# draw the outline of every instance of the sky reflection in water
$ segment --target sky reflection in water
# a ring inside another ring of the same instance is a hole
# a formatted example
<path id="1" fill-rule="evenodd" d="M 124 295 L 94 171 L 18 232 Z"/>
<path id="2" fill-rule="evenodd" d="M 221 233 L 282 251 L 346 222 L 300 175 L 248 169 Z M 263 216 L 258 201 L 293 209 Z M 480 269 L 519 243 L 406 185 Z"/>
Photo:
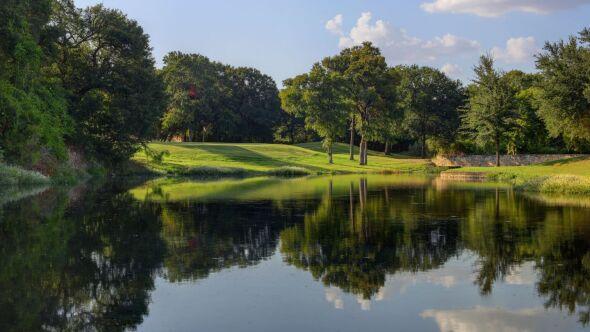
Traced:
<path id="1" fill-rule="evenodd" d="M 67 193 L 50 191 L 17 202 L 6 200 L 0 208 L 0 311 L 0 330 L 70 329 L 74 330 L 221 331 L 237 330 L 254 331 L 373 331 L 398 330 L 421 331 L 545 331 L 586 329 L 589 318 L 590 284 L 590 207 L 586 199 L 517 194 L 504 185 L 452 183 L 424 177 L 368 175 L 289 179 L 259 178 L 207 181 L 156 180 L 137 186 L 119 183 Z"/>

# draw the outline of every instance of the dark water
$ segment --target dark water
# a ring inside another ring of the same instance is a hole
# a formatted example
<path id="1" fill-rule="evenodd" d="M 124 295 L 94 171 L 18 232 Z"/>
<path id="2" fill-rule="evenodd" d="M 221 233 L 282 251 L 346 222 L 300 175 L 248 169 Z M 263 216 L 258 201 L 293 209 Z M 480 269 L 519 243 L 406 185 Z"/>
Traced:
<path id="1" fill-rule="evenodd" d="M 284 180 L 268 178 L 198 182 L 159 180 L 138 186 L 120 183 L 65 192 L 51 190 L 21 200 L 4 196 L 0 203 L 0 331 L 66 330 L 215 331 L 565 331 L 587 329 L 590 318 L 590 198 L 549 197 L 521 195 L 502 185 L 442 182 L 438 179 L 400 176 L 339 176 Z"/>

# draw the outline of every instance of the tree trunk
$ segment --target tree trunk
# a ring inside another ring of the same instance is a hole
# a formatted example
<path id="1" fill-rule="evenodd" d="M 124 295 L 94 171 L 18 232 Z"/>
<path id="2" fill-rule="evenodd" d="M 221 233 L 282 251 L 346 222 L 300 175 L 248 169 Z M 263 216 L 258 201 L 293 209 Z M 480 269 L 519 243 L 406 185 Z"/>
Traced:
<path id="1" fill-rule="evenodd" d="M 351 118 L 350 133 L 349 154 L 349 158 L 350 160 L 354 160 L 354 136 L 355 132 L 354 123 L 354 117 Z"/>
<path id="2" fill-rule="evenodd" d="M 497 137 L 495 141 L 496 155 L 496 167 L 499 167 L 500 165 L 500 147 L 499 140 Z"/>
<path id="3" fill-rule="evenodd" d="M 368 149 L 367 144 L 369 143 L 365 140 L 363 148 L 364 160 L 364 165 L 367 165 L 368 163 Z"/>
<path id="4" fill-rule="evenodd" d="M 333 157 L 332 146 L 329 146 L 327 150 L 328 154 L 329 164 L 333 164 Z"/>
<path id="5" fill-rule="evenodd" d="M 359 165 L 366 165 L 367 163 L 367 155 L 366 151 L 367 147 L 367 143 L 365 139 L 364 135 L 361 136 L 359 159 L 360 159 Z"/>
<path id="6" fill-rule="evenodd" d="M 421 142 L 422 140 L 421 149 L 421 158 L 425 158 L 426 154 L 425 139 L 425 135 L 422 135 Z"/>
<path id="7" fill-rule="evenodd" d="M 387 140 L 385 143 L 384 154 L 387 155 L 389 154 L 389 143 Z"/>
<path id="8" fill-rule="evenodd" d="M 352 182 L 351 182 L 349 186 L 349 214 L 350 222 L 352 226 L 353 234 L 355 230 L 354 210 L 354 192 L 353 194 L 354 186 Z"/>

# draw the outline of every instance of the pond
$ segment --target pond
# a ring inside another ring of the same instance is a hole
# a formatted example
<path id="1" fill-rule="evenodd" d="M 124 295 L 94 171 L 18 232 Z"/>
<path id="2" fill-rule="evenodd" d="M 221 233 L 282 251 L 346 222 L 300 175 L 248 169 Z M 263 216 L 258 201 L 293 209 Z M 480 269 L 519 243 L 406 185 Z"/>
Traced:
<path id="1" fill-rule="evenodd" d="M 159 179 L 141 183 L 118 182 L 77 188 L 69 191 L 47 190 L 26 198 L 0 199 L 0 331 L 72 330 L 125 331 L 500 331 L 504 330 L 571 331 L 587 329 L 590 318 L 590 198 L 553 197 L 518 193 L 502 184 L 452 182 L 430 177 L 391 175 L 346 175 L 284 179 L 267 177 L 202 181 Z"/>

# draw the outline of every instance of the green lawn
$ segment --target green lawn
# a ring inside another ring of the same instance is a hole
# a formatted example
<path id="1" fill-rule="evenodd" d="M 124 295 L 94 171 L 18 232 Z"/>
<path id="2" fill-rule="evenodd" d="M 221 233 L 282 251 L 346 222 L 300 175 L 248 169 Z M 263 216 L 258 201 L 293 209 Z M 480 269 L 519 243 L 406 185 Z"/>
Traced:
<path id="1" fill-rule="evenodd" d="M 512 174 L 522 176 L 539 176 L 562 175 L 573 175 L 590 177 L 590 157 L 581 157 L 579 158 L 573 158 L 526 166 L 512 166 L 490 167 L 466 167 L 448 170 L 448 172 L 481 172 L 493 174 L 503 173 L 506 174 Z"/>
<path id="2" fill-rule="evenodd" d="M 590 157 L 579 157 L 532 165 L 524 166 L 480 167 L 467 167 L 449 170 L 446 172 L 479 172 L 488 174 L 488 180 L 501 181 L 511 183 L 515 188 L 527 191 L 536 191 L 546 193 L 571 194 L 582 194 L 586 195 L 590 194 Z"/>
<path id="3" fill-rule="evenodd" d="M 336 144 L 334 151 L 334 164 L 328 164 L 326 154 L 321 147 L 321 143 L 307 143 L 299 145 L 267 144 L 246 143 L 242 144 L 222 143 L 168 143 L 154 142 L 149 144 L 149 148 L 157 152 L 168 151 L 169 155 L 164 157 L 163 163 L 159 165 L 148 159 L 143 151 L 138 152 L 132 159 L 149 168 L 170 173 L 182 173 L 187 170 L 202 168 L 222 168 L 239 169 L 251 172 L 266 172 L 286 167 L 294 167 L 306 169 L 313 173 L 360 173 L 383 172 L 423 172 L 428 170 L 432 167 L 429 160 L 419 159 L 398 155 L 386 156 L 381 153 L 369 152 L 369 166 L 358 166 L 358 160 L 350 161 L 348 157 L 348 146 L 344 144 Z"/>

